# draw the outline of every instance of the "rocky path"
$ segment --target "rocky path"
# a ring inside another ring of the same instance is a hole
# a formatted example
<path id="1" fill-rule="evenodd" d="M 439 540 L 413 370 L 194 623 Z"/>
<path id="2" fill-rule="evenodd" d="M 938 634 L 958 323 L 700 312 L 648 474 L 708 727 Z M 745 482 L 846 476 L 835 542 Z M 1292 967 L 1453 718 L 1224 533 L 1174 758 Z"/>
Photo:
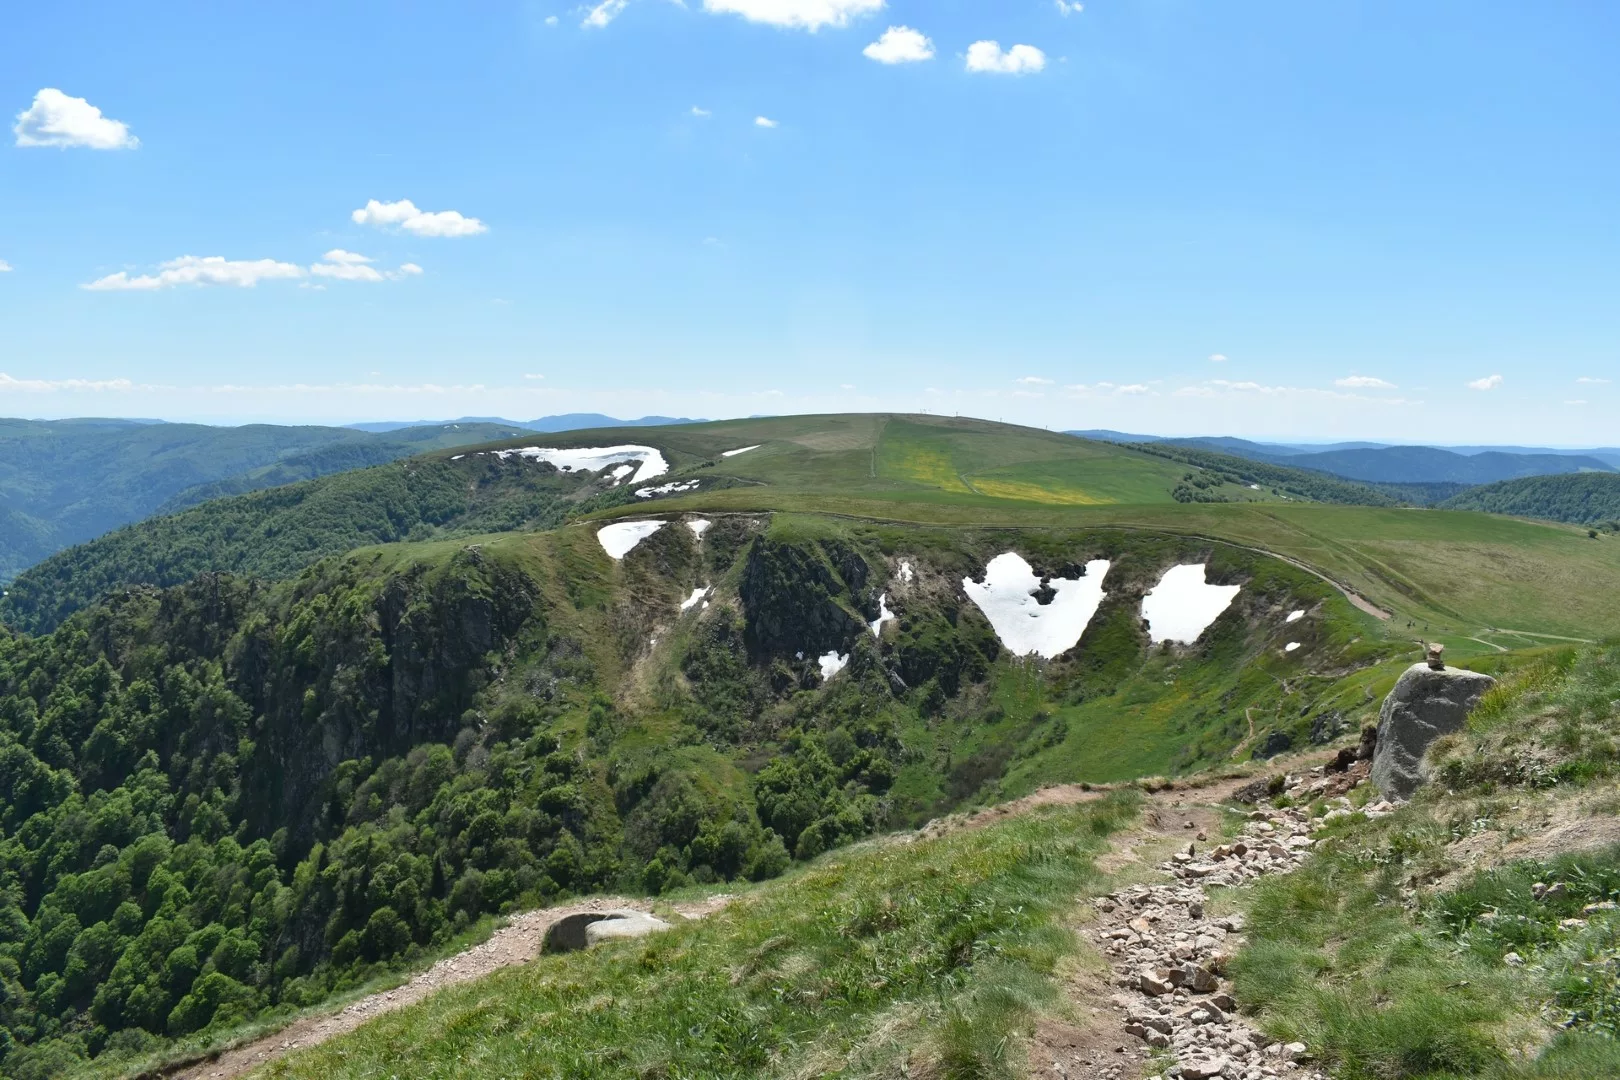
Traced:
<path id="1" fill-rule="evenodd" d="M 1243 917 L 1211 914 L 1208 887 L 1240 888 L 1263 876 L 1293 871 L 1304 861 L 1312 845 L 1311 831 L 1322 823 L 1298 809 L 1253 811 L 1236 838 L 1211 843 L 1220 811 L 1217 803 L 1234 792 L 1230 783 L 1168 801 L 1162 792 L 1149 807 L 1150 829 L 1133 839 L 1163 853 L 1165 837 L 1178 834 L 1185 842 L 1144 881 L 1096 899 L 1096 919 L 1082 931 L 1108 963 L 1107 986 L 1093 985 L 1075 1003 L 1104 1025 L 1089 1038 L 1061 1041 L 1039 1032 L 1031 1056 L 1032 1075 L 1067 1080 L 1127 1080 L 1146 1074 L 1150 1080 L 1258 1080 L 1273 1077 L 1307 1080 L 1327 1080 L 1307 1059 L 1305 1044 L 1274 1044 L 1238 1013 L 1225 978 L 1227 963 L 1242 944 Z M 1289 792 L 1301 801 L 1338 797 L 1365 774 L 1363 765 L 1355 776 L 1325 776 L 1320 766 L 1300 777 L 1290 777 Z M 1391 809 L 1381 803 L 1367 811 L 1374 817 Z M 1096 999 L 1107 992 L 1106 1005 Z"/>
<path id="2" fill-rule="evenodd" d="M 277 1032 L 220 1052 L 211 1058 L 162 1071 L 158 1075 L 175 1080 L 225 1080 L 243 1075 L 293 1050 L 313 1046 L 354 1029 L 377 1016 L 413 1004 L 441 988 L 478 979 L 506 967 L 527 963 L 538 956 L 546 932 L 554 922 L 572 914 L 613 909 L 651 910 L 644 902 L 610 898 L 596 898 L 569 905 L 525 912 L 515 916 L 486 941 L 463 952 L 441 960 L 400 987 L 360 999 L 337 1012 L 306 1016 Z M 724 907 L 731 897 L 717 896 L 699 903 L 671 905 L 679 915 L 689 919 L 702 918 Z"/>

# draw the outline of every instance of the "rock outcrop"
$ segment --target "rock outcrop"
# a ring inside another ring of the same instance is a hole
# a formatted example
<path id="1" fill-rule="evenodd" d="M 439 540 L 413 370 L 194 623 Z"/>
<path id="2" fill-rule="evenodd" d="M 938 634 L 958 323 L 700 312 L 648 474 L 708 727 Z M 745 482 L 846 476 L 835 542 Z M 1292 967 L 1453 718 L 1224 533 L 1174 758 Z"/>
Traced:
<path id="1" fill-rule="evenodd" d="M 1382 706 L 1372 767 L 1371 778 L 1385 798 L 1407 798 L 1427 780 L 1420 769 L 1425 751 L 1438 737 L 1462 729 L 1470 712 L 1496 680 L 1485 674 L 1450 667 L 1434 668 L 1428 663 L 1418 663 L 1405 671 Z"/>

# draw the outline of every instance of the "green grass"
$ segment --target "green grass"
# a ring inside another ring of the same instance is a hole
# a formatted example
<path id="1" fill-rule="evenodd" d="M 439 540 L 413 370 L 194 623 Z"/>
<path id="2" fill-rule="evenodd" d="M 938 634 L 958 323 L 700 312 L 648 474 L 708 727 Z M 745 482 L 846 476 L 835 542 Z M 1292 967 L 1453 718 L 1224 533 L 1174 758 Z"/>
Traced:
<path id="1" fill-rule="evenodd" d="M 1051 809 L 952 836 L 909 844 L 869 844 L 822 860 L 785 880 L 759 887 L 719 914 L 652 939 L 552 958 L 447 991 L 267 1068 L 270 1077 L 427 1077 L 688 1078 L 895 1075 L 901 1062 L 931 1063 L 937 1075 L 966 1078 L 1011 1075 L 1017 1064 L 1016 1039 L 1037 1010 L 1056 1000 L 1050 974 L 1076 944 L 1059 916 L 1102 881 L 1092 866 L 1109 833 L 1134 816 L 1134 801 L 1124 794 L 1087 807 Z"/>
<path id="2" fill-rule="evenodd" d="M 1539 818 L 1539 801 L 1567 794 L 1592 801 L 1580 792 L 1612 775 L 1620 723 L 1620 648 L 1550 651 L 1506 676 L 1472 717 L 1471 729 L 1436 747 L 1436 781 L 1395 814 L 1372 822 L 1357 815 L 1330 824 L 1302 869 L 1255 886 L 1249 917 L 1249 943 L 1235 961 L 1236 995 L 1274 1039 L 1303 1041 L 1344 1080 L 1620 1076 L 1620 918 L 1613 909 L 1582 914 L 1587 905 L 1620 901 L 1620 848 L 1582 850 L 1493 866 L 1461 877 L 1451 844 L 1490 831 L 1510 839 Z M 1562 882 L 1562 895 L 1537 900 L 1532 886 Z"/>

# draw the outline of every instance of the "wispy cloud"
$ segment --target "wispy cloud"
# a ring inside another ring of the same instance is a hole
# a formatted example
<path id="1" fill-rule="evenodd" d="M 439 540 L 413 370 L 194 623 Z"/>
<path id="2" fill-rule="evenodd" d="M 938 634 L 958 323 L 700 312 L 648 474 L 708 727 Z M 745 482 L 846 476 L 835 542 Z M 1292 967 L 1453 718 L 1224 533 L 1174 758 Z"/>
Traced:
<path id="1" fill-rule="evenodd" d="M 1014 381 L 1020 384 L 1031 385 L 1054 385 L 1054 380 L 1042 377 L 1030 375 L 1018 378 Z"/>
<path id="2" fill-rule="evenodd" d="M 0 273 L 8 273 L 13 271 L 13 267 L 9 263 L 2 259 L 0 259 Z"/>
<path id="3" fill-rule="evenodd" d="M 991 40 L 982 40 L 972 44 L 968 49 L 965 60 L 966 71 L 980 73 L 1019 75 L 1038 73 L 1046 67 L 1046 57 L 1043 51 L 1031 45 L 1015 44 L 1004 52 L 997 41 Z"/>
<path id="4" fill-rule="evenodd" d="M 487 226 L 477 218 L 468 217 L 454 210 L 432 212 L 420 210 L 410 199 L 386 203 L 372 199 L 363 208 L 352 211 L 351 218 L 356 224 L 381 228 L 397 227 L 414 235 L 425 237 L 464 237 L 488 232 Z"/>
<path id="5" fill-rule="evenodd" d="M 779 122 L 765 116 L 761 115 L 755 117 L 754 124 L 758 128 L 773 129 L 779 127 Z"/>
<path id="6" fill-rule="evenodd" d="M 104 116 L 100 109 L 83 98 L 73 97 L 55 88 L 43 88 L 37 92 L 30 107 L 18 114 L 14 125 L 15 145 L 25 147 L 83 148 L 99 150 L 136 149 L 140 141 L 130 132 L 127 124 Z"/>
<path id="7" fill-rule="evenodd" d="M 935 56 L 935 49 L 930 39 L 920 32 L 907 26 L 894 26 L 887 29 L 876 42 L 867 45 L 862 54 L 877 62 L 890 65 L 927 61 Z"/>
<path id="8" fill-rule="evenodd" d="M 598 29 L 607 27 L 625 8 L 628 4 L 628 0 L 603 0 L 588 11 L 581 23 L 581 27 Z"/>
<path id="9" fill-rule="evenodd" d="M 309 267 L 273 259 L 233 260 L 218 256 L 202 257 L 187 255 L 160 264 L 155 273 L 133 275 L 128 271 L 120 271 L 81 285 L 87 291 L 152 291 L 183 286 L 229 286 L 251 289 L 264 281 L 297 280 L 313 277 L 330 280 L 366 282 L 396 281 L 423 273 L 421 266 L 407 262 L 396 269 L 386 270 L 377 268 L 369 257 L 335 248 Z"/>
<path id="10" fill-rule="evenodd" d="M 0 391 L 41 392 L 115 392 L 135 389 L 137 384 L 128 379 L 95 380 L 76 378 L 54 380 L 18 379 L 0 371 Z"/>
<path id="11" fill-rule="evenodd" d="M 1055 0 L 1056 7 L 1061 14 L 1065 16 L 1082 13 L 1084 9 L 1084 4 L 1080 2 L 1073 2 L 1073 0 Z"/>
<path id="12" fill-rule="evenodd" d="M 1501 374 L 1493 374 L 1482 378 L 1470 381 L 1466 384 L 1468 388 L 1478 391 L 1488 391 L 1493 390 L 1501 386 L 1505 380 Z"/>
<path id="13" fill-rule="evenodd" d="M 704 0 L 703 9 L 709 13 L 738 15 L 747 20 L 782 27 L 815 31 L 824 26 L 844 27 L 854 18 L 878 12 L 885 7 L 885 0 Z"/>
<path id="14" fill-rule="evenodd" d="M 699 106 L 693 105 L 690 110 L 690 115 L 699 118 L 704 118 L 712 116 L 712 111 Z"/>
<path id="15" fill-rule="evenodd" d="M 1598 385 L 1604 385 L 1608 384 L 1612 381 L 1607 378 L 1582 376 L 1575 380 L 1577 384 Z"/>
<path id="16" fill-rule="evenodd" d="M 1226 355 L 1219 353 L 1209 355 L 1208 360 L 1215 363 L 1224 363 L 1228 361 L 1228 357 Z"/>
<path id="17" fill-rule="evenodd" d="M 1368 376 L 1353 375 L 1334 380 L 1334 386 L 1346 389 L 1384 389 L 1391 390 L 1399 388 L 1394 384 L 1380 378 Z"/>

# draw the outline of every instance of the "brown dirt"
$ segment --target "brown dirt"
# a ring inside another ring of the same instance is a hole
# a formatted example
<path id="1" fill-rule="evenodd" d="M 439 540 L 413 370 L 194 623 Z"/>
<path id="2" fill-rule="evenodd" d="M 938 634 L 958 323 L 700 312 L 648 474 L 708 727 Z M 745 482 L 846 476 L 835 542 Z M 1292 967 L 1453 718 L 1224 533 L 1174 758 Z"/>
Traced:
<path id="1" fill-rule="evenodd" d="M 207 1059 L 159 1070 L 155 1075 L 174 1080 L 225 1080 L 243 1075 L 291 1051 L 315 1045 L 355 1029 L 372 1018 L 414 1003 L 442 988 L 481 978 L 503 968 L 527 963 L 537 957 L 547 929 L 559 919 L 575 913 L 624 908 L 653 911 L 646 902 L 611 898 L 595 898 L 573 904 L 518 914 L 484 942 L 461 953 L 442 959 L 398 988 L 365 997 L 336 1012 L 305 1016 L 279 1031 L 224 1050 Z M 670 908 L 685 919 L 700 919 L 723 908 L 732 897 L 720 895 L 692 904 L 659 905 L 661 914 Z"/>

